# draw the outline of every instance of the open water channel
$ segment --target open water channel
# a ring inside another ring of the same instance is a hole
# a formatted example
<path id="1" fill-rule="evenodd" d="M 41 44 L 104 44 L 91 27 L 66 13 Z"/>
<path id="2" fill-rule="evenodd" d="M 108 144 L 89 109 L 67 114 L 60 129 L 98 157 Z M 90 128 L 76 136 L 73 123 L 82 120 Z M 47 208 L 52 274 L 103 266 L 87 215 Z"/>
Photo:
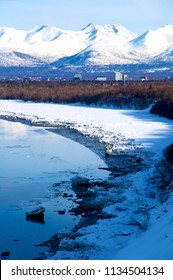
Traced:
<path id="1" fill-rule="evenodd" d="M 76 175 L 97 179 L 103 179 L 107 177 L 107 172 L 98 168 L 105 167 L 105 163 L 96 155 L 88 149 L 80 144 L 63 137 L 57 134 L 52 133 L 41 127 L 32 127 L 16 122 L 11 122 L 0 119 L 0 258 L 4 259 L 3 252 L 10 252 L 6 259 L 22 259 L 24 260 L 38 258 L 48 249 L 44 247 L 35 246 L 47 240 L 60 231 L 68 232 L 79 222 L 79 218 L 70 215 L 69 209 L 74 206 L 74 201 L 75 195 L 72 190 L 71 185 L 71 179 Z M 26 220 L 26 212 L 31 211 L 40 206 L 45 207 L 45 224 L 37 223 Z M 69 199 L 62 195 L 66 193 L 73 195 L 73 198 Z M 65 214 L 63 215 L 58 212 L 65 209 Z"/>

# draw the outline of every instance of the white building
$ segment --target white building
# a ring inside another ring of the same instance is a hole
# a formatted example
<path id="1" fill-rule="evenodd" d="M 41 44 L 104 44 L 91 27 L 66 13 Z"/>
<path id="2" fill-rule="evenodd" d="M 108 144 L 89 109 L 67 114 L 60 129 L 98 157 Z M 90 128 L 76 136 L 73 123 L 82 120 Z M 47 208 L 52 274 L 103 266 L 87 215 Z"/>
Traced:
<path id="1" fill-rule="evenodd" d="M 98 77 L 97 76 L 96 81 L 106 81 L 108 79 L 105 77 L 100 77 L 102 76 Z"/>
<path id="2" fill-rule="evenodd" d="M 115 71 L 115 80 L 118 81 L 122 81 L 123 80 L 123 76 L 121 72 L 117 71 L 116 73 Z"/>
<path id="3" fill-rule="evenodd" d="M 80 74 L 76 74 L 73 76 L 73 80 L 80 81 L 82 80 L 82 75 Z"/>
<path id="4" fill-rule="evenodd" d="M 128 76 L 126 74 L 122 74 L 120 71 L 116 71 L 118 72 L 115 72 L 115 80 L 118 81 L 124 81 L 124 82 L 128 80 Z"/>
<path id="5" fill-rule="evenodd" d="M 124 82 L 128 81 L 128 77 L 125 73 L 123 76 L 123 80 Z"/>

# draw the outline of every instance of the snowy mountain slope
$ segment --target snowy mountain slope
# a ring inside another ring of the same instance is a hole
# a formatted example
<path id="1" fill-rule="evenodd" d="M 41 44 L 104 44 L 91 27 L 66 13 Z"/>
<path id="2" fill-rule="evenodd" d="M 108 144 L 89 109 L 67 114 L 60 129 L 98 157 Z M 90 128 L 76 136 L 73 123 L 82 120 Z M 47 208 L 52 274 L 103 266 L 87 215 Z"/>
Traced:
<path id="1" fill-rule="evenodd" d="M 37 43 L 40 42 L 49 42 L 55 40 L 59 36 L 61 35 L 63 31 L 61 29 L 54 27 L 53 27 L 46 25 L 42 25 L 44 26 L 34 28 L 34 29 L 28 32 L 24 40 L 28 43 L 31 44 Z"/>
<path id="2" fill-rule="evenodd" d="M 85 27 L 82 31 L 84 33 L 89 35 L 88 38 L 91 42 L 92 41 L 96 42 L 101 40 L 104 41 L 112 39 L 117 40 L 117 44 L 118 43 L 118 39 L 120 44 L 124 43 L 122 42 L 127 42 L 137 37 L 138 35 L 128 30 L 124 27 L 120 25 L 116 24 L 113 25 L 107 24 L 103 26 L 102 26 L 95 24 L 90 23 L 90 24 Z"/>
<path id="3" fill-rule="evenodd" d="M 70 64 L 74 66 L 80 65 L 81 67 L 83 64 L 88 65 L 105 65 L 121 63 L 129 63 L 129 61 L 133 60 L 133 54 L 128 56 L 129 48 L 129 41 L 137 37 L 137 34 L 130 32 L 126 28 L 116 24 L 112 26 L 107 24 L 108 25 L 101 26 L 94 24 L 90 24 L 82 31 L 89 35 L 86 41 L 87 47 L 80 52 L 70 57 L 66 57 L 58 61 L 58 65 L 65 63 L 66 65 Z M 56 66 L 56 61 L 53 65 Z"/>
<path id="4" fill-rule="evenodd" d="M 157 56 L 155 57 L 159 60 L 157 61 L 163 60 L 161 61 L 173 62 L 173 46 L 170 47 L 163 52 Z"/>
<path id="5" fill-rule="evenodd" d="M 16 30 L 15 28 L 11 28 L 4 26 L 2 27 L 0 27 L 0 43 L 3 47 L 3 45 L 7 47 L 11 44 L 21 42 L 24 40 L 27 33 L 26 31 L 22 30 Z"/>
<path id="6" fill-rule="evenodd" d="M 10 28 L 4 27 L 0 29 L 0 50 L 8 49 L 30 55 L 35 57 L 38 59 L 48 63 L 58 59 L 63 56 L 72 55 L 77 52 L 81 51 L 85 46 L 84 42 L 78 37 L 80 36 L 75 36 L 74 32 L 66 31 L 61 30 L 55 27 L 51 27 L 46 25 L 39 28 L 37 27 L 29 31 L 20 31 Z M 10 64 L 10 61 L 7 62 Z"/>
<path id="7" fill-rule="evenodd" d="M 169 25 L 164 26 L 156 30 L 151 30 L 146 32 L 140 36 L 131 41 L 131 45 L 133 49 L 134 47 L 137 51 L 146 52 L 146 54 L 153 56 L 153 55 L 157 55 L 165 51 L 170 47 L 173 46 L 173 25 L 169 24 Z"/>
<path id="8" fill-rule="evenodd" d="M 103 26 L 91 23 L 80 31 L 65 30 L 47 25 L 36 27 L 28 31 L 21 30 L 17 30 L 13 28 L 5 27 L 0 27 L 0 66 L 16 66 L 31 65 L 35 66 L 41 62 L 47 64 L 53 63 L 53 66 L 62 68 L 73 69 L 78 66 L 81 67 L 91 68 L 96 66 L 101 67 L 112 65 L 151 64 L 157 64 L 165 62 L 172 62 L 173 40 L 173 25 L 169 24 L 156 30 L 150 30 L 139 36 L 118 24 L 111 25 L 107 24 Z M 14 53 L 26 54 L 21 61 Z"/>
<path id="9" fill-rule="evenodd" d="M 119 25 L 113 25 L 112 27 L 109 25 L 105 25 L 100 32 L 99 28 L 93 28 L 91 32 L 91 26 L 89 26 L 93 41 L 88 47 L 79 53 L 72 56 L 63 58 L 53 64 L 54 66 L 61 67 L 65 66 L 72 69 L 77 66 L 84 67 L 84 63 L 86 67 L 98 66 L 132 64 L 141 64 L 146 63 L 155 65 L 160 63 L 162 68 L 165 61 L 171 62 L 172 58 L 173 40 L 173 25 L 167 25 L 154 31 L 148 31 L 142 35 L 138 36 Z"/>
<path id="10" fill-rule="evenodd" d="M 94 24 L 90 24 L 81 31 L 62 30 L 58 28 L 49 26 L 50 25 L 44 25 L 38 28 L 37 27 L 29 31 L 25 31 L 15 30 L 14 28 L 2 27 L 0 30 L 0 49 L 5 48 L 15 51 L 24 53 L 35 57 L 44 61 L 48 63 L 57 60 L 62 57 L 75 55 L 85 49 L 89 46 L 96 44 L 96 48 L 100 48 L 104 50 L 107 46 L 112 44 L 113 41 L 115 43 L 112 45 L 119 49 L 124 46 L 127 41 L 134 39 L 137 35 L 129 31 L 125 28 L 119 25 L 109 25 L 101 26 Z"/>
<path id="11" fill-rule="evenodd" d="M 41 65 L 39 66 L 43 65 L 42 61 L 39 60 L 34 57 L 22 53 L 9 50 L 3 50 L 1 51 L 0 52 L 0 66 L 3 67 L 15 66 L 26 67 L 36 66 Z"/>
<path id="12" fill-rule="evenodd" d="M 124 42 L 126 43 L 120 45 L 113 41 L 111 43 L 108 41 L 102 42 L 104 41 L 99 41 L 94 44 L 88 47 L 82 51 L 72 56 L 64 57 L 53 63 L 52 64 L 53 66 L 58 67 L 66 67 L 71 68 L 79 66 L 79 67 L 106 66 L 118 64 L 118 65 L 125 64 L 134 64 L 148 62 L 148 58 L 142 54 L 141 53 L 140 58 L 138 55 L 135 51 L 131 53 L 130 47 L 129 49 L 128 43 Z"/>
<path id="13" fill-rule="evenodd" d="M 42 59 L 48 63 L 56 60 L 64 56 L 69 56 L 81 51 L 82 49 L 86 47 L 85 42 L 85 34 L 82 34 L 82 32 L 69 31 L 69 30 L 65 31 L 57 28 L 46 25 L 29 32 L 25 38 L 25 42 L 29 47 L 30 48 L 26 51 L 32 54 L 33 54 L 38 58 Z"/>

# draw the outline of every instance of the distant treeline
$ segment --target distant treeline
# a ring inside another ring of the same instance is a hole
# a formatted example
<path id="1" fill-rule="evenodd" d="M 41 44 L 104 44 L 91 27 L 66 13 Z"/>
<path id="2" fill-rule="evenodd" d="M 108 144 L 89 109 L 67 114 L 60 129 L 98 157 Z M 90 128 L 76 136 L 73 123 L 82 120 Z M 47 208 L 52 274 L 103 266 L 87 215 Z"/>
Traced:
<path id="1" fill-rule="evenodd" d="M 156 81 L 134 82 L 69 82 L 59 82 L 53 81 L 45 82 L 47 81 L 33 82 L 28 81 L 22 82 L 14 82 L 0 82 L 0 99 L 20 99 L 26 101 L 42 102 L 65 103 L 73 103 L 80 102 L 89 105 L 93 104 L 102 105 L 115 106 L 119 108 L 129 108 L 143 109 L 154 103 L 151 112 L 173 119 L 173 81 Z"/>

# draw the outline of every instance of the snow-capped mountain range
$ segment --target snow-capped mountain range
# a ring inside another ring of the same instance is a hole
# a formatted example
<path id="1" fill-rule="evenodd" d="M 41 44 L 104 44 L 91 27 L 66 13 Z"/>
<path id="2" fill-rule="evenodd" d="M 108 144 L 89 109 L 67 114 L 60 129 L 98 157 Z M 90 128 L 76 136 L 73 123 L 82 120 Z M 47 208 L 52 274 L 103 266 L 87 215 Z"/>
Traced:
<path id="1" fill-rule="evenodd" d="M 67 68 L 72 70 L 78 67 L 92 68 L 93 67 L 103 67 L 113 65 L 125 65 L 150 64 L 160 66 L 164 63 L 173 64 L 173 25 L 169 24 L 158 29 L 148 31 L 141 35 L 136 34 L 128 30 L 124 27 L 118 24 L 101 26 L 96 24 L 90 24 L 80 31 L 64 30 L 46 25 L 27 31 L 6 27 L 0 27 L 0 67 L 17 66 L 23 66 L 25 67 L 50 65 L 53 67 Z"/>

